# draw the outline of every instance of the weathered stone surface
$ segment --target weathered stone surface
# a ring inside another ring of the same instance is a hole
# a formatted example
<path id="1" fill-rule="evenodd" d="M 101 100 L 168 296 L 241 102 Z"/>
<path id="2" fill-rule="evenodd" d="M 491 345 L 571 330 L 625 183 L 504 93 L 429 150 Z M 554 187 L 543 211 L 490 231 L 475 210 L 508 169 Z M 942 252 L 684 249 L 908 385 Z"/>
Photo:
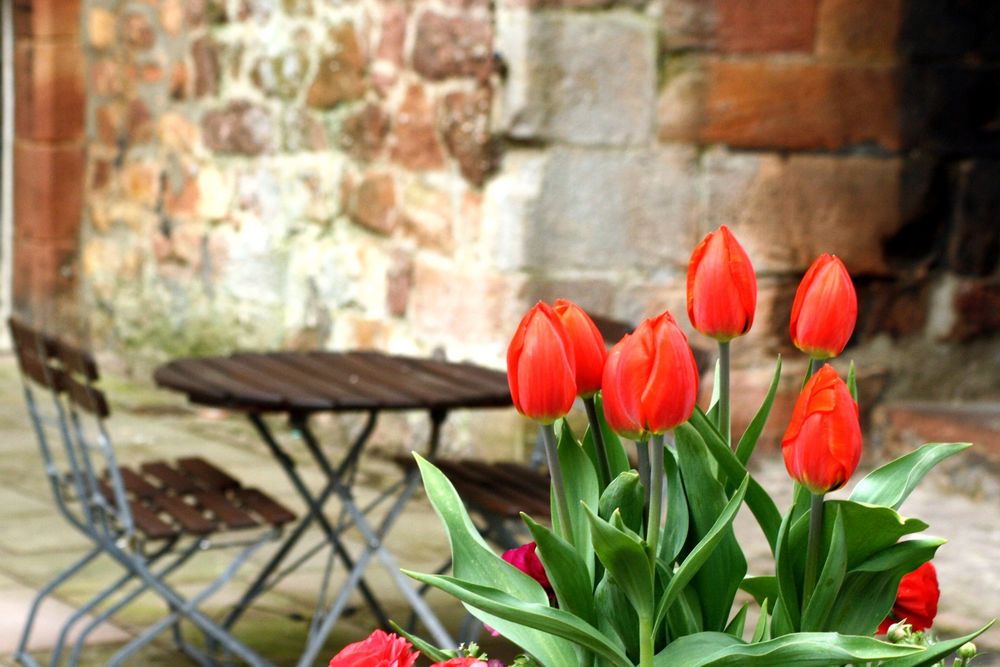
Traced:
<path id="1" fill-rule="evenodd" d="M 868 2 L 864 0 L 823 0 L 820 4 L 816 50 L 819 55 L 829 58 L 880 60 L 892 59 L 895 55 L 902 16 L 902 0 L 881 0 L 877 2 Z"/>
<path id="2" fill-rule="evenodd" d="M 826 252 L 838 255 L 852 273 L 886 275 L 891 272 L 883 252 L 883 243 L 901 227 L 900 202 L 900 160 L 896 158 L 806 155 L 784 158 L 774 155 L 737 154 L 715 149 L 706 155 L 707 220 L 711 229 L 725 223 L 730 226 L 746 248 L 758 272 L 771 273 L 794 273 L 804 271 L 819 254 Z"/>
<path id="3" fill-rule="evenodd" d="M 424 87 L 420 85 L 411 85 L 407 90 L 404 98 L 393 119 L 391 143 L 392 147 L 391 152 L 393 160 L 406 168 L 416 170 L 440 169 L 444 162 L 443 153 L 436 133 L 432 107 L 426 96 Z"/>
<path id="4" fill-rule="evenodd" d="M 144 14 L 138 13 L 128 13 L 123 16 L 121 20 L 122 36 L 124 42 L 129 48 L 141 51 L 148 50 L 155 44 L 156 38 L 155 33 L 148 18 Z"/>
<path id="5" fill-rule="evenodd" d="M 196 96 L 209 96 L 217 94 L 218 90 L 220 72 L 219 53 L 219 48 L 212 38 L 206 36 L 194 41 L 191 46 L 192 60 L 194 67 L 194 91 Z"/>
<path id="6" fill-rule="evenodd" d="M 386 305 L 388 313 L 394 317 L 405 317 L 413 283 L 413 258 L 411 253 L 403 250 L 397 250 L 392 253 L 391 264 L 386 277 Z"/>
<path id="7" fill-rule="evenodd" d="M 89 43 L 94 49 L 101 50 L 107 49 L 114 44 L 117 33 L 116 18 L 109 10 L 99 7 L 93 7 L 88 10 L 87 17 L 87 34 Z"/>
<path id="8" fill-rule="evenodd" d="M 126 113 L 125 127 L 126 135 L 132 143 L 143 143 L 148 141 L 153 137 L 154 131 L 154 120 L 148 106 L 144 100 L 136 98 L 129 103 Z"/>
<path id="9" fill-rule="evenodd" d="M 194 154 L 201 146 L 201 137 L 199 127 L 187 117 L 175 111 L 171 111 L 162 115 L 157 124 L 157 133 L 160 143 L 165 147 L 183 154 Z"/>
<path id="10" fill-rule="evenodd" d="M 505 158 L 505 172 L 490 182 L 486 190 L 485 223 L 498 250 L 496 260 L 505 270 L 545 267 L 561 270 L 575 269 L 620 271 L 644 267 L 661 271 L 680 270 L 685 267 L 695 241 L 697 192 L 695 171 L 696 155 L 693 147 L 664 147 L 626 152 L 610 150 L 558 148 L 543 154 L 531 152 L 512 152 Z"/>
<path id="11" fill-rule="evenodd" d="M 114 103 L 97 107 L 94 111 L 94 123 L 96 130 L 97 139 L 102 143 L 106 145 L 113 145 L 116 143 L 123 124 L 124 112 L 122 105 Z"/>
<path id="12" fill-rule="evenodd" d="M 656 87 L 655 31 L 651 22 L 627 13 L 587 14 L 554 13 L 532 14 L 513 10 L 501 16 L 498 29 L 498 45 L 508 63 L 508 79 L 503 91 L 503 126 L 510 135 L 518 139 L 555 140 L 584 145 L 617 145 L 643 143 L 653 135 Z"/>
<path id="13" fill-rule="evenodd" d="M 74 37 L 78 34 L 80 22 L 81 0 L 62 0 L 58 2 L 24 1 L 12 4 L 14 34 L 18 37 L 32 37 L 45 38 Z"/>
<path id="14" fill-rule="evenodd" d="M 663 84 L 657 100 L 657 136 L 660 141 L 697 143 L 703 125 L 708 84 L 704 61 L 698 57 L 687 58 L 673 57 L 665 70 Z"/>
<path id="15" fill-rule="evenodd" d="M 82 186 L 84 175 L 84 147 L 78 143 L 50 145 L 39 143 L 18 141 L 14 147 L 14 157 L 19 168 L 14 172 L 14 195 L 15 233 L 18 238 L 28 238 L 36 240 L 58 240 L 74 241 L 79 233 L 79 219 L 82 202 Z"/>
<path id="16" fill-rule="evenodd" d="M 1000 4 L 989 2 L 941 2 L 937 0 L 908 0 L 903 6 L 902 24 L 899 37 L 899 51 L 906 56 L 921 60 L 930 60 L 995 58 L 1000 55 L 1000 46 L 997 39 L 997 27 L 1000 23 Z"/>
<path id="17" fill-rule="evenodd" d="M 273 122 L 266 109 L 245 100 L 234 100 L 224 107 L 206 112 L 202 118 L 201 124 L 205 143 L 210 149 L 226 153 L 236 153 L 246 155 L 258 155 L 267 151 L 272 147 L 273 137 Z"/>
<path id="18" fill-rule="evenodd" d="M 432 80 L 440 80 L 456 76 L 473 76 L 483 79 L 488 78 L 492 68 L 492 29 L 486 17 L 479 18 L 469 15 L 449 17 L 427 10 L 418 19 L 412 55 L 413 68 L 420 74 Z"/>
<path id="19" fill-rule="evenodd" d="M 903 69 L 899 106 L 904 146 L 929 148 L 934 151 L 997 155 L 1000 151 L 1000 123 L 994 122 L 1000 115 L 1000 85 L 996 67 L 962 62 L 911 64 Z"/>
<path id="20" fill-rule="evenodd" d="M 122 187 L 124 195 L 129 199 L 144 206 L 152 207 L 156 205 L 160 194 L 161 172 L 159 167 L 151 161 L 137 161 L 126 164 L 122 172 Z"/>
<path id="21" fill-rule="evenodd" d="M 18 137 L 40 141 L 58 141 L 73 140 L 82 136 L 84 128 L 85 90 L 84 57 L 79 45 L 69 42 L 27 41 L 16 45 L 14 66 L 17 73 L 14 83 L 15 129 Z"/>
<path id="22" fill-rule="evenodd" d="M 407 10 L 403 3 L 390 2 L 384 5 L 384 12 L 381 25 L 381 36 L 377 50 L 376 58 L 390 62 L 397 67 L 402 67 L 404 58 L 404 52 L 406 33 Z"/>
<path id="23" fill-rule="evenodd" d="M 956 188 L 952 218 L 952 229 L 947 251 L 949 268 L 958 275 L 983 277 L 995 273 L 1000 259 L 1000 160 L 970 160 L 957 164 L 955 178 Z"/>
<path id="24" fill-rule="evenodd" d="M 186 0 L 185 5 L 185 21 L 188 27 L 197 27 L 202 25 L 222 22 L 226 20 L 225 0 Z"/>
<path id="25" fill-rule="evenodd" d="M 425 179 L 415 178 L 405 186 L 402 196 L 402 227 L 406 234 L 415 239 L 419 247 L 427 248 L 443 254 L 451 254 L 454 250 L 455 205 L 451 193 L 439 187 Z"/>
<path id="26" fill-rule="evenodd" d="M 189 95 L 189 84 L 190 78 L 187 64 L 183 62 L 177 62 L 171 67 L 169 87 L 169 93 L 172 100 L 181 100 L 186 99 Z"/>
<path id="27" fill-rule="evenodd" d="M 926 282 L 900 280 L 855 280 L 858 295 L 859 313 L 853 339 L 861 341 L 883 333 L 896 337 L 914 335 L 923 331 L 926 324 L 930 293 Z"/>
<path id="28" fill-rule="evenodd" d="M 381 152 L 384 146 L 389 127 L 389 118 L 378 104 L 368 104 L 351 116 L 345 119 L 342 130 L 339 134 L 339 145 L 346 151 L 357 159 L 364 161 L 370 161 L 376 158 Z"/>
<path id="29" fill-rule="evenodd" d="M 350 213 L 353 220 L 359 224 L 372 230 L 384 234 L 388 234 L 395 228 L 398 216 L 396 205 L 396 191 L 394 179 L 391 174 L 383 173 L 373 173 L 365 176 L 351 194 Z"/>
<path id="30" fill-rule="evenodd" d="M 458 162 L 461 172 L 466 179 L 476 186 L 482 186 L 486 178 L 496 167 L 499 156 L 499 148 L 490 128 L 491 90 L 483 87 L 471 93 L 461 92 L 451 92 L 444 97 L 440 106 L 438 123 L 446 146 L 451 154 Z"/>
<path id="31" fill-rule="evenodd" d="M 185 15 L 184 3 L 180 0 L 163 0 L 160 9 L 160 24 L 167 33 L 171 35 L 178 35 L 184 27 Z"/>
<path id="32" fill-rule="evenodd" d="M 715 10 L 718 18 L 716 44 L 720 50 L 730 52 L 812 52 L 815 39 L 817 8 L 820 0 L 715 0 Z"/>
<path id="33" fill-rule="evenodd" d="M 714 47 L 716 27 L 718 22 L 715 0 L 659 0 L 658 7 L 660 18 L 660 26 L 665 48 L 669 50 L 694 49 L 706 49 Z"/>
<path id="34" fill-rule="evenodd" d="M 321 120 L 317 118 L 305 109 L 297 108 L 287 109 L 282 118 L 282 136 L 284 149 L 291 152 L 306 151 L 321 151 L 327 149 L 328 145 L 325 128 Z"/>
<path id="35" fill-rule="evenodd" d="M 709 90 L 703 139 L 746 148 L 831 149 L 872 142 L 889 149 L 900 146 L 898 79 L 894 68 L 881 66 L 849 66 L 769 62 L 747 62 L 721 60 L 711 63 L 709 71 Z"/>
<path id="36" fill-rule="evenodd" d="M 364 54 L 353 26 L 349 22 L 330 30 L 330 39 L 335 48 L 335 52 L 322 58 L 318 66 L 316 76 L 308 90 L 307 103 L 311 106 L 322 108 L 331 108 L 345 101 L 357 99 L 363 96 L 365 88 L 365 70 L 366 64 Z"/>
<path id="37" fill-rule="evenodd" d="M 1000 330 L 1000 283 L 994 281 L 969 281 L 959 286 L 954 296 L 955 325 L 950 335 L 951 339 L 957 341 L 969 341 L 977 338 L 994 335 Z"/>

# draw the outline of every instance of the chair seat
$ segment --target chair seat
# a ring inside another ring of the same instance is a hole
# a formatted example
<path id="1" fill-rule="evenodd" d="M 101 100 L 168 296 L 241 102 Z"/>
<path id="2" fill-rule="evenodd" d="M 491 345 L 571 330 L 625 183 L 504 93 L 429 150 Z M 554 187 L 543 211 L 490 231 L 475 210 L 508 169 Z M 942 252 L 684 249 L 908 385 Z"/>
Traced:
<path id="1" fill-rule="evenodd" d="M 146 537 L 153 540 L 172 538 L 183 534 L 205 536 L 222 532 L 268 527 L 280 527 L 294 520 L 295 514 L 260 490 L 242 486 L 238 480 L 201 457 L 189 457 L 170 462 L 161 460 L 145 462 L 134 468 L 123 466 L 119 468 L 136 528 Z M 113 489 L 105 479 L 100 484 L 101 492 L 110 503 L 115 504 Z"/>

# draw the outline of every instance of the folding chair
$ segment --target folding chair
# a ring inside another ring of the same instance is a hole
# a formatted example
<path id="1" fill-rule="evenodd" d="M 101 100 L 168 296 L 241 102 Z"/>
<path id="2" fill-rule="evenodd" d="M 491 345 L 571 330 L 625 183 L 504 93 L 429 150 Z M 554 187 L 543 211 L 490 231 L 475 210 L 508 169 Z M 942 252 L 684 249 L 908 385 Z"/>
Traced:
<path id="1" fill-rule="evenodd" d="M 107 664 L 118 666 L 163 632 L 171 630 L 175 645 L 199 665 L 217 665 L 217 658 L 190 643 L 181 632 L 181 620 L 189 622 L 211 643 L 250 665 L 261 666 L 270 664 L 199 610 L 199 605 L 226 584 L 255 551 L 280 534 L 282 527 L 296 518 L 292 512 L 259 490 L 244 487 L 228 473 L 199 457 L 144 462 L 134 467 L 119 466 L 104 422 L 111 414 L 105 394 L 97 385 L 100 376 L 93 356 L 61 340 L 46 336 L 13 318 L 8 322 L 22 377 L 24 394 L 48 479 L 59 512 L 93 544 L 87 552 L 43 587 L 34 598 L 14 658 L 23 665 L 38 667 L 38 661 L 28 653 L 28 644 L 37 614 L 44 600 L 98 556 L 108 556 L 122 568 L 122 574 L 70 616 L 60 629 L 50 665 L 60 664 L 71 629 L 90 613 L 111 601 L 77 633 L 68 664 L 78 664 L 86 638 L 97 626 L 148 590 L 165 601 L 169 613 L 120 649 Z M 187 600 L 166 579 L 199 551 L 221 547 L 240 547 L 236 557 L 219 576 Z"/>

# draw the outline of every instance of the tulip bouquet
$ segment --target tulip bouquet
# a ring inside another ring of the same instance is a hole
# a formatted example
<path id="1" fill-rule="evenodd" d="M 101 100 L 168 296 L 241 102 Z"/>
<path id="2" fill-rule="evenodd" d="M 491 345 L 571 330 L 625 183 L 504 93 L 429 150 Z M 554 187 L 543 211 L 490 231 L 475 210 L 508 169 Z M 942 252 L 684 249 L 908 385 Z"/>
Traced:
<path id="1" fill-rule="evenodd" d="M 839 258 L 824 254 L 808 269 L 794 300 L 789 331 L 795 346 L 809 356 L 805 380 L 780 447 L 794 489 L 792 504 L 782 511 L 746 468 L 770 413 L 781 375 L 780 356 L 767 395 L 746 430 L 736 439 L 730 429 L 729 346 L 752 328 L 756 303 L 756 277 L 749 257 L 726 226 L 708 235 L 694 251 L 688 269 L 687 310 L 694 329 L 719 343 L 712 402 L 706 411 L 696 406 L 699 373 L 685 335 L 669 312 L 645 321 L 608 351 L 592 320 L 568 300 L 537 304 L 525 315 L 511 341 L 507 358 L 509 383 L 516 409 L 540 424 L 551 481 L 551 528 L 521 515 L 534 543 L 499 556 L 477 531 L 452 484 L 431 462 L 417 456 L 426 492 L 449 534 L 454 575 L 408 574 L 461 600 L 471 613 L 524 651 L 518 664 L 552 667 L 647 667 L 729 665 L 935 665 L 959 650 L 958 665 L 969 664 L 971 640 L 984 630 L 956 639 L 936 642 L 926 634 L 937 608 L 937 584 L 931 560 L 944 540 L 919 535 L 928 525 L 897 510 L 933 466 L 969 446 L 964 443 L 928 444 L 871 472 L 856 484 L 849 497 L 827 498 L 853 476 L 862 451 L 854 364 L 843 379 L 827 361 L 841 353 L 853 331 L 858 308 L 852 280 Z M 753 514 L 773 557 L 773 569 L 752 573 L 731 524 L 743 505 Z M 590 425 L 582 435 L 575 434 L 564 418 L 578 397 L 583 401 Z M 427 656 L 442 663 L 459 655 L 406 635 Z"/>

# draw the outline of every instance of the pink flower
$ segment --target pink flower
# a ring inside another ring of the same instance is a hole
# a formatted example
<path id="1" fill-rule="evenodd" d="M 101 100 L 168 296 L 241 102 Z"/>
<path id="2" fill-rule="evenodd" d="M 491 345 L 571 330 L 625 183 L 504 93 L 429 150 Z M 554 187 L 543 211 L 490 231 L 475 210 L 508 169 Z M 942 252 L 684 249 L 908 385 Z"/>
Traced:
<path id="1" fill-rule="evenodd" d="M 434 663 L 431 667 L 488 667 L 488 663 L 477 658 L 467 657 L 456 657 L 443 662 Z"/>
<path id="2" fill-rule="evenodd" d="M 537 581 L 551 596 L 552 588 L 542 564 L 536 553 L 537 544 L 533 541 L 521 546 L 507 551 L 501 556 L 504 560 Z"/>
<path id="3" fill-rule="evenodd" d="M 347 645 L 335 656 L 330 660 L 329 667 L 412 667 L 415 663 L 420 654 L 409 650 L 413 647 L 408 641 L 394 634 L 390 634 L 380 630 L 375 630 L 367 639 Z"/>

